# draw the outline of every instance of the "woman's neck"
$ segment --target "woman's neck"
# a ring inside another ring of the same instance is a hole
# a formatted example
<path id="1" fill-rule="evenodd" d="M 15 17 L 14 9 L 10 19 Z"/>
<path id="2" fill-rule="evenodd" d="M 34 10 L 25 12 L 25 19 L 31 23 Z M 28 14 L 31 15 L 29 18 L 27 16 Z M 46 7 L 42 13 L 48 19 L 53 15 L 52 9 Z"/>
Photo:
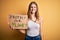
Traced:
<path id="1" fill-rule="evenodd" d="M 35 14 L 30 15 L 32 16 L 32 19 L 30 20 L 36 21 L 36 19 Z"/>
<path id="2" fill-rule="evenodd" d="M 31 15 L 35 17 L 35 14 L 34 13 Z"/>

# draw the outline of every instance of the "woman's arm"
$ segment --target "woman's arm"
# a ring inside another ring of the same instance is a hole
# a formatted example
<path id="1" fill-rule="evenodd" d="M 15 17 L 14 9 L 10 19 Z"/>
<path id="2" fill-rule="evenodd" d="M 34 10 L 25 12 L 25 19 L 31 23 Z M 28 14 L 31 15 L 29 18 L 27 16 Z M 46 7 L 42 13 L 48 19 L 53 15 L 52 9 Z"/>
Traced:
<path id="1" fill-rule="evenodd" d="M 19 31 L 24 34 L 26 34 L 27 30 L 28 29 L 20 29 Z"/>
<path id="2" fill-rule="evenodd" d="M 42 22 L 43 24 L 43 19 L 44 18 L 40 17 L 40 34 L 42 38 L 42 40 L 43 40 L 43 29 Z"/>

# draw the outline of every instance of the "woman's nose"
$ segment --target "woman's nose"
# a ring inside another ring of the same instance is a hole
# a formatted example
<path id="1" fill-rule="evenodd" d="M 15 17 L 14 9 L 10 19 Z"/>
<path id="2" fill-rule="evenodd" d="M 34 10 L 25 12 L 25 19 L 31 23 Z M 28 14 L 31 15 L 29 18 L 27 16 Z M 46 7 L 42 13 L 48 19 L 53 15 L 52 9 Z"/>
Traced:
<path id="1" fill-rule="evenodd" d="M 34 7 L 31 9 L 34 10 Z"/>

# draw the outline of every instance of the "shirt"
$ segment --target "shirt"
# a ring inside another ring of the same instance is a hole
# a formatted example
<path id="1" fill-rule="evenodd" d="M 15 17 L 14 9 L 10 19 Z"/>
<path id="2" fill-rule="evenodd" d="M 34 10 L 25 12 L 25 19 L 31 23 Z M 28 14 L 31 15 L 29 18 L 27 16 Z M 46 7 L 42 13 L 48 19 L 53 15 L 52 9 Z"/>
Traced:
<path id="1" fill-rule="evenodd" d="M 39 35 L 40 25 L 40 24 L 33 21 L 29 19 L 28 22 L 28 26 L 27 35 L 30 36 L 34 37 L 35 36 Z"/>

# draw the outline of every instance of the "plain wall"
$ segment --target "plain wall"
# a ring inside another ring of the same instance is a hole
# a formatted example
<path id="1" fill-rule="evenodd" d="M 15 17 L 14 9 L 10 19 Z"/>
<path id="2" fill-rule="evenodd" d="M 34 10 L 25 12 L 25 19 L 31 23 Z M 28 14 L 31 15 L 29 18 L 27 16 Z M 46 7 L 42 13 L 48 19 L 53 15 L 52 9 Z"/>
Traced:
<path id="1" fill-rule="evenodd" d="M 43 17 L 43 32 L 44 36 L 43 39 L 46 40 L 60 40 L 60 0 L 0 0 L 0 39 L 3 40 L 24 40 L 25 35 L 21 33 L 17 30 L 12 30 L 9 28 L 8 21 L 8 15 L 11 14 L 27 14 L 28 6 L 31 1 L 33 1 L 37 2 L 39 10 L 39 15 Z"/>

